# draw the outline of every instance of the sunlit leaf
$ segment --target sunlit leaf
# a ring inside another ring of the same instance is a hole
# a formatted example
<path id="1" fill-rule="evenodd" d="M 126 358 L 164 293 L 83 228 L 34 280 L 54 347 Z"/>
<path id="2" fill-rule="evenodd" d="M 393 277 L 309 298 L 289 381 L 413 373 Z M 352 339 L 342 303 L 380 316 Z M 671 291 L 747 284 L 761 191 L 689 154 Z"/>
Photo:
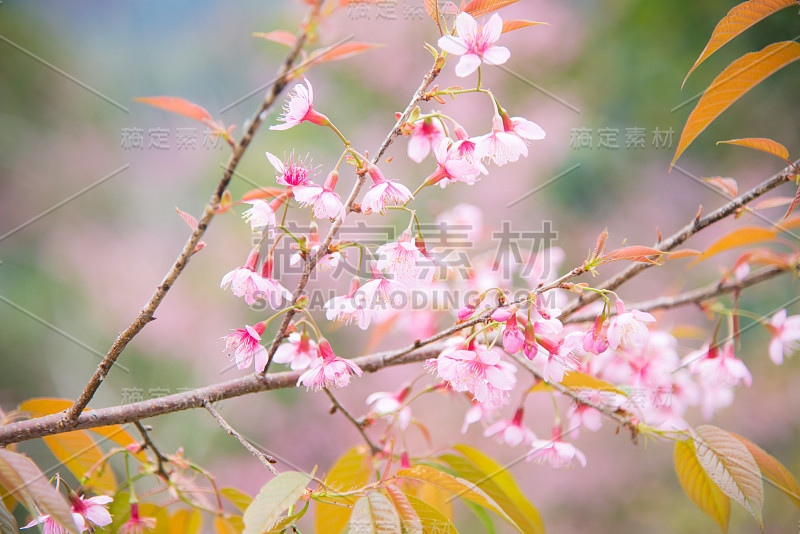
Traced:
<path id="1" fill-rule="evenodd" d="M 586 388 L 601 391 L 609 391 L 623 396 L 627 396 L 623 391 L 617 388 L 610 383 L 596 378 L 588 374 L 575 371 L 569 371 L 565 373 L 564 378 L 561 384 L 571 389 L 582 389 Z"/>
<path id="2" fill-rule="evenodd" d="M 266 534 L 279 534 L 291 532 L 290 530 L 285 530 L 286 528 L 295 523 L 304 516 L 307 511 L 309 506 L 308 500 L 300 510 L 293 514 L 279 519 Z"/>
<path id="3" fill-rule="evenodd" d="M 356 501 L 349 523 L 349 534 L 395 534 L 401 532 L 400 518 L 391 501 L 384 495 L 376 491 L 371 491 Z"/>
<path id="4" fill-rule="evenodd" d="M 296 43 L 296 36 L 290 32 L 282 30 L 277 30 L 269 32 L 255 32 L 251 35 L 260 38 L 280 44 L 290 47 L 294 47 Z"/>
<path id="5" fill-rule="evenodd" d="M 683 82 L 682 87 L 690 75 L 701 63 L 718 49 L 748 28 L 777 11 L 797 3 L 797 0 L 748 0 L 732 8 L 728 13 L 716 26 L 708 43 L 696 61 L 687 74 Z"/>
<path id="6" fill-rule="evenodd" d="M 368 50 L 385 46 L 384 44 L 376 43 L 352 42 L 347 42 L 338 45 L 330 49 L 319 49 L 312 52 L 309 56 L 309 62 L 320 63 L 329 61 L 342 60 L 349 58 Z"/>
<path id="7" fill-rule="evenodd" d="M 403 534 L 423 534 L 423 528 L 421 520 L 419 516 L 410 503 L 406 495 L 396 486 L 392 484 L 387 484 L 383 489 L 385 490 L 392 501 L 401 521 L 402 525 Z"/>
<path id="8" fill-rule="evenodd" d="M 800 43 L 793 41 L 783 41 L 768 45 L 760 51 L 746 54 L 729 65 L 708 87 L 691 113 L 683 130 L 671 165 L 672 167 L 683 152 L 703 130 L 727 108 L 753 87 L 778 70 L 800 58 Z"/>
<path id="9" fill-rule="evenodd" d="M 742 138 L 740 139 L 735 139 L 722 141 L 718 141 L 717 145 L 721 143 L 726 144 L 738 145 L 761 151 L 770 154 L 774 155 L 786 161 L 789 161 L 789 153 L 785 146 L 777 142 L 767 138 Z"/>
<path id="10" fill-rule="evenodd" d="M 49 515 L 57 522 L 71 533 L 77 534 L 79 531 L 73 519 L 70 507 L 63 495 L 50 485 L 47 478 L 32 461 L 25 456 L 0 448 L 0 483 L 16 496 L 21 493 L 25 496 L 27 501 L 33 500 L 41 512 Z M 30 506 L 29 511 L 33 513 L 34 509 Z"/>
<path id="11" fill-rule="evenodd" d="M 693 265 L 711 257 L 724 251 L 743 246 L 771 241 L 775 239 L 776 235 L 776 231 L 758 227 L 745 227 L 733 231 L 715 242 L 690 265 Z"/>
<path id="12" fill-rule="evenodd" d="M 170 527 L 170 518 L 167 510 L 165 507 L 151 503 L 139 503 L 139 510 L 140 516 L 151 517 L 156 519 L 156 524 L 155 528 L 147 532 L 147 534 L 171 534 L 174 532 Z"/>
<path id="13" fill-rule="evenodd" d="M 436 507 L 417 497 L 410 495 L 406 495 L 409 503 L 420 519 L 424 534 L 458 534 L 457 530 L 449 518 L 440 511 L 440 508 Z"/>
<path id="14" fill-rule="evenodd" d="M 371 473 L 371 458 L 367 447 L 359 446 L 349 450 L 336 462 L 325 477 L 325 487 L 334 492 L 345 492 L 362 487 L 368 483 Z M 351 507 L 332 504 L 316 503 L 315 525 L 317 532 L 327 531 L 333 534 L 337 534 L 345 528 L 350 517 Z M 337 496 L 332 498 L 326 496 L 326 500 L 342 501 L 351 505 L 355 500 L 342 498 Z"/>
<path id="15" fill-rule="evenodd" d="M 789 205 L 793 202 L 794 197 L 779 196 L 760 200 L 760 201 L 751 205 L 750 204 L 750 208 L 756 211 Z"/>
<path id="16" fill-rule="evenodd" d="M 202 517 L 199 511 L 195 509 L 193 510 L 181 509 L 169 518 L 169 532 L 188 534 L 197 534 L 202 526 Z"/>
<path id="17" fill-rule="evenodd" d="M 519 1 L 517 0 L 472 0 L 464 6 L 463 11 L 470 14 L 475 18 L 491 13 Z"/>
<path id="18" fill-rule="evenodd" d="M 629 246 L 613 250 L 600 257 L 595 265 L 600 265 L 614 261 L 627 260 L 648 263 L 657 263 L 657 261 L 649 259 L 648 256 L 659 256 L 668 255 L 669 253 L 645 246 Z"/>
<path id="19" fill-rule="evenodd" d="M 228 500 L 240 511 L 244 512 L 249 507 L 253 500 L 253 498 L 238 489 L 232 488 L 224 488 L 220 490 L 220 494 L 224 496 Z"/>
<path id="20" fill-rule="evenodd" d="M 708 476 L 725 494 L 744 508 L 752 515 L 763 530 L 762 512 L 763 498 L 763 487 L 760 470 L 754 458 L 745 445 L 730 434 L 712 425 L 703 425 L 695 429 L 693 436 L 696 456 L 700 464 Z"/>
<path id="21" fill-rule="evenodd" d="M 431 484 L 421 483 L 417 489 L 415 496 L 436 509 L 442 514 L 452 520 L 454 519 L 453 502 L 454 500 L 451 496 L 450 492 L 438 486 Z"/>
<path id="22" fill-rule="evenodd" d="M 166 96 L 157 96 L 153 97 L 137 97 L 132 100 L 163 109 L 170 112 L 185 116 L 198 121 L 202 123 L 213 130 L 223 132 L 225 131 L 225 127 L 214 120 L 206 109 L 183 98 Z"/>
<path id="23" fill-rule="evenodd" d="M 545 22 L 539 22 L 527 20 L 507 20 L 503 22 L 502 33 L 505 33 L 519 29 L 539 25 L 550 25 Z"/>
<path id="24" fill-rule="evenodd" d="M 294 471 L 287 471 L 280 474 L 263 486 L 259 493 L 245 512 L 243 518 L 245 527 L 244 534 L 260 534 L 271 527 L 281 514 L 297 501 L 305 492 L 306 487 L 313 478 L 308 474 Z"/>
<path id="25" fill-rule="evenodd" d="M 234 522 L 229 518 L 225 518 L 221 516 L 216 516 L 214 520 L 214 530 L 215 534 L 241 534 L 242 529 L 237 527 Z"/>
<path id="26" fill-rule="evenodd" d="M 798 507 L 800 507 L 800 487 L 796 479 L 781 462 L 757 445 L 746 438 L 736 434 L 729 433 L 743 444 L 744 444 L 755 460 L 763 476 L 775 484 L 775 486 L 791 498 Z"/>
<path id="27" fill-rule="evenodd" d="M 691 249 L 683 249 L 676 251 L 672 251 L 670 255 L 664 259 L 671 261 L 691 257 L 697 256 L 702 254 L 702 252 L 697 250 Z"/>
<path id="28" fill-rule="evenodd" d="M 731 178 L 721 177 L 703 178 L 703 181 L 710 184 L 729 196 L 734 197 L 738 196 L 738 185 L 735 179 Z"/>
<path id="29" fill-rule="evenodd" d="M 701 465 L 695 453 L 695 446 L 693 441 L 689 439 L 684 441 L 676 441 L 674 456 L 675 469 L 682 488 L 692 501 L 707 515 L 717 522 L 723 532 L 727 531 L 730 512 L 730 499 L 725 495 L 708 475 Z"/>
<path id="30" fill-rule="evenodd" d="M 779 223 L 775 225 L 776 231 L 787 231 L 800 226 L 800 213 L 786 218 Z"/>

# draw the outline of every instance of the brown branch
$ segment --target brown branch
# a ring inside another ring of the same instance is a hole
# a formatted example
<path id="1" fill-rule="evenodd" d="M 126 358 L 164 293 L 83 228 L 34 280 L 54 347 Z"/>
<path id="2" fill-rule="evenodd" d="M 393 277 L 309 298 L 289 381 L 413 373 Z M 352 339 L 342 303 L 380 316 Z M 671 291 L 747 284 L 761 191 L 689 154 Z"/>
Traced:
<path id="1" fill-rule="evenodd" d="M 250 120 L 249 126 L 240 140 L 235 146 L 219 182 L 195 228 L 172 266 L 136 318 L 126 330 L 119 335 L 76 401 L 64 414 L 62 423 L 66 426 L 74 426 L 78 417 L 90 401 L 115 362 L 130 341 L 151 321 L 156 310 L 188 263 L 192 254 L 215 214 L 215 209 L 218 205 L 240 161 L 259 127 L 277 98 L 288 82 L 291 68 L 307 38 L 307 29 L 309 25 L 304 23 L 295 44 L 282 63 L 275 81 L 258 110 Z M 314 17 L 314 12 L 308 17 Z"/>
<path id="2" fill-rule="evenodd" d="M 239 434 L 222 416 L 212 405 L 208 400 L 204 400 L 203 406 L 227 433 L 235 438 L 257 459 L 276 477 L 279 473 L 273 465 L 276 461 L 273 457 L 258 450 Z"/>
<path id="3" fill-rule="evenodd" d="M 148 433 L 148 429 L 138 421 L 134 421 L 134 424 L 140 433 L 143 439 L 145 447 L 150 449 L 156 459 L 156 474 L 162 478 L 165 482 L 169 482 L 169 475 L 164 467 L 164 463 L 169 463 L 169 459 L 163 455 L 151 439 Z"/>
<path id="4" fill-rule="evenodd" d="M 708 215 L 704 217 L 698 217 L 674 234 L 655 244 L 654 248 L 666 252 L 674 249 L 696 233 L 712 224 L 737 212 L 748 203 L 791 179 L 798 174 L 791 165 L 781 171 L 752 189 L 737 197 Z M 650 263 L 635 263 L 611 278 L 598 285 L 597 289 L 613 290 L 644 270 L 655 265 Z M 561 317 L 563 319 L 568 317 L 584 306 L 600 298 L 600 293 L 586 293 L 563 310 Z"/>
<path id="5" fill-rule="evenodd" d="M 715 297 L 743 289 L 776 277 L 781 274 L 791 272 L 787 269 L 775 266 L 770 266 L 750 275 L 739 281 L 719 281 L 704 287 L 689 291 L 670 297 L 661 297 L 637 303 L 626 304 L 627 308 L 642 311 L 664 310 L 688 304 L 697 304 Z M 594 321 L 598 315 L 591 313 L 580 313 L 570 317 L 563 323 L 576 323 Z M 612 307 L 609 315 L 616 315 L 616 309 Z"/>
<path id="6" fill-rule="evenodd" d="M 382 449 L 374 444 L 365 432 L 363 424 L 354 418 L 335 397 L 328 388 L 324 388 L 324 392 L 328 395 L 333 404 L 331 411 L 333 413 L 338 410 L 340 412 L 354 425 L 370 449 L 373 455 L 379 453 Z"/>

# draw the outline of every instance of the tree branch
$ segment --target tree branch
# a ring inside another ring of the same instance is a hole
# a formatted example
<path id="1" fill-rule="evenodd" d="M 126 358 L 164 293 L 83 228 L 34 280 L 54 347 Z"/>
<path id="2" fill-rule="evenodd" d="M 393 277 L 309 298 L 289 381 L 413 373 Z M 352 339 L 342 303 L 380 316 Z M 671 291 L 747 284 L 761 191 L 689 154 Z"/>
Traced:
<path id="1" fill-rule="evenodd" d="M 324 388 L 324 392 L 328 395 L 333 404 L 331 411 L 333 413 L 338 410 L 340 412 L 354 425 L 370 449 L 373 455 L 381 451 L 382 449 L 374 444 L 365 432 L 363 425 L 352 416 L 336 398 L 328 388 Z"/>
<path id="2" fill-rule="evenodd" d="M 797 171 L 791 166 L 787 166 L 783 170 L 704 217 L 698 217 L 674 234 L 654 245 L 656 249 L 667 252 L 677 247 L 694 234 L 714 223 L 734 213 L 747 204 L 797 175 Z M 598 285 L 597 289 L 613 290 L 644 270 L 655 265 L 648 263 L 635 263 L 611 278 Z M 600 293 L 586 293 L 564 309 L 561 316 L 562 319 L 569 317 L 582 307 L 600 298 Z M 796 160 L 795 165 L 800 164 L 800 160 Z"/>
<path id="3" fill-rule="evenodd" d="M 62 424 L 69 427 L 75 425 L 79 416 L 90 401 L 115 362 L 127 345 L 153 318 L 154 313 L 169 290 L 188 263 L 192 254 L 215 214 L 215 208 L 219 203 L 240 161 L 259 127 L 277 98 L 287 84 L 291 68 L 306 40 L 308 24 L 303 24 L 295 44 L 285 58 L 280 68 L 275 81 L 258 110 L 250 120 L 249 126 L 233 150 L 223 174 L 200 219 L 197 226 L 188 239 L 174 263 L 139 314 L 127 329 L 119 335 L 78 398 L 63 416 Z M 308 18 L 314 17 L 318 8 L 314 8 Z"/>
<path id="4" fill-rule="evenodd" d="M 161 453 L 149 436 L 148 429 L 138 421 L 134 421 L 134 424 L 140 433 L 143 439 L 145 447 L 150 449 L 156 459 L 156 474 L 160 476 L 165 482 L 169 482 L 169 476 L 164 467 L 164 464 L 169 462 L 169 459 Z"/>
<path id="5" fill-rule="evenodd" d="M 231 426 L 212 405 L 208 400 L 204 400 L 203 406 L 229 435 L 234 437 L 257 459 L 276 477 L 279 473 L 272 464 L 276 462 L 274 458 L 258 450 L 254 447 L 235 430 Z"/>

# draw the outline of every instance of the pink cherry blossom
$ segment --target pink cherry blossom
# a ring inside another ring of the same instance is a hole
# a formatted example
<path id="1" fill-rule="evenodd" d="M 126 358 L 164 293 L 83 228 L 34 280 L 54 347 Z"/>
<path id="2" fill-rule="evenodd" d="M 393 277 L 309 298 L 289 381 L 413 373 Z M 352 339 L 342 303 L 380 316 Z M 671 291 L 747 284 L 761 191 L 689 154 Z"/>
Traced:
<path id="1" fill-rule="evenodd" d="M 307 243 L 308 251 L 306 252 L 300 250 L 291 256 L 290 261 L 290 265 L 295 266 L 302 266 L 308 257 L 314 257 L 318 254 L 321 244 L 316 224 L 312 222 L 311 229 L 308 235 L 308 239 Z M 340 250 L 335 250 L 329 254 L 325 254 L 318 260 L 316 268 L 320 271 L 326 272 L 336 268 L 341 260 L 343 259 L 344 255 Z M 332 246 L 329 248 L 336 248 Z"/>
<path id="2" fill-rule="evenodd" d="M 537 124 L 520 117 L 511 118 L 504 112 L 494 114 L 491 132 L 476 139 L 475 151 L 480 159 L 488 158 L 500 166 L 517 161 L 519 157 L 528 155 L 527 140 L 536 140 L 545 138 L 545 133 Z"/>
<path id="3" fill-rule="evenodd" d="M 354 323 L 363 330 L 367 329 L 373 317 L 373 311 L 366 304 L 366 298 L 363 292 L 359 293 L 360 284 L 357 277 L 351 281 L 350 289 L 347 295 L 334 297 L 325 304 L 326 316 L 329 321 L 336 320 L 342 321 L 346 324 Z"/>
<path id="4" fill-rule="evenodd" d="M 275 352 L 273 358 L 274 363 L 289 364 L 292 370 L 300 370 L 308 368 L 318 356 L 316 342 L 310 339 L 306 332 L 300 333 L 294 332 L 289 335 L 287 342 L 280 345 Z"/>
<path id="5" fill-rule="evenodd" d="M 242 329 L 237 329 L 223 338 L 226 344 L 225 351 L 229 354 L 234 351 L 234 358 L 238 369 L 243 370 L 247 368 L 255 361 L 255 365 L 256 371 L 261 372 L 266 367 L 268 356 L 266 349 L 260 344 L 261 336 L 265 330 L 265 325 L 262 321 L 252 326 L 247 325 Z"/>
<path id="6" fill-rule="evenodd" d="M 539 351 L 533 361 L 537 364 L 541 366 L 541 372 L 545 381 L 562 382 L 567 371 L 576 370 L 579 362 L 574 354 L 582 345 L 583 334 L 580 332 L 572 332 L 559 341 L 556 342 L 544 336 L 537 336 L 537 343 L 546 350 Z"/>
<path id="7" fill-rule="evenodd" d="M 269 152 L 266 152 L 266 156 L 277 172 L 277 182 L 282 185 L 289 187 L 303 186 L 308 184 L 313 173 L 310 160 L 308 157 L 301 159 L 295 157 L 293 152 L 289 157 L 282 161 Z"/>
<path id="8" fill-rule="evenodd" d="M 313 90 L 310 82 L 306 80 L 306 87 L 300 84 L 295 85 L 294 89 L 289 95 L 289 99 L 284 107 L 283 114 L 277 119 L 285 123 L 276 125 L 270 127 L 271 130 L 285 130 L 295 126 L 305 121 L 309 121 L 318 125 L 326 125 L 330 122 L 328 118 L 313 109 Z"/>
<path id="9" fill-rule="evenodd" d="M 442 185 L 458 181 L 464 182 L 470 184 L 474 183 L 477 177 L 481 174 L 481 170 L 478 166 L 474 158 L 465 157 L 460 151 L 458 147 L 448 138 L 444 138 L 435 149 L 435 155 L 438 165 L 437 169 L 426 178 L 426 184 L 432 185 L 438 183 Z"/>
<path id="10" fill-rule="evenodd" d="M 156 527 L 156 518 L 143 516 L 139 515 L 138 503 L 132 503 L 131 506 L 130 519 L 123 525 L 119 529 L 120 534 L 143 534 L 152 530 Z"/>
<path id="11" fill-rule="evenodd" d="M 773 315 L 768 324 L 766 325 L 772 335 L 772 339 L 769 345 L 769 355 L 772 361 L 777 365 L 782 365 L 787 349 L 797 350 L 797 342 L 800 341 L 800 315 L 796 315 L 788 317 L 785 309 L 781 309 Z"/>
<path id="12" fill-rule="evenodd" d="M 113 501 L 113 498 L 106 496 L 98 496 L 85 499 L 83 497 L 72 494 L 69 497 L 73 519 L 80 532 L 86 531 L 92 529 L 96 526 L 103 527 L 108 525 L 112 522 L 112 518 L 105 506 Z M 46 534 L 63 534 L 66 530 L 48 515 L 42 515 L 36 517 L 23 528 L 26 529 L 40 524 L 44 524 L 43 531 Z"/>
<path id="13" fill-rule="evenodd" d="M 516 312 L 509 314 L 509 315 L 506 321 L 506 325 L 503 331 L 503 348 L 510 354 L 514 354 L 522 350 L 525 343 L 525 335 L 519 327 L 517 323 L 517 319 Z"/>
<path id="14" fill-rule="evenodd" d="M 532 445 L 532 448 L 527 457 L 527 461 L 534 461 L 540 464 L 549 464 L 555 468 L 560 468 L 571 465 L 575 460 L 582 466 L 586 466 L 586 458 L 584 454 L 573 445 L 560 439 L 562 433 L 560 427 L 555 427 L 552 440 L 535 440 Z"/>
<path id="15" fill-rule="evenodd" d="M 346 215 L 345 209 L 338 194 L 334 190 L 338 177 L 337 171 L 332 171 L 328 176 L 324 185 L 320 186 L 309 182 L 309 184 L 304 186 L 299 186 L 293 189 L 294 198 L 304 206 L 308 205 L 312 206 L 314 216 L 318 219 L 328 219 L 333 220 L 339 217 L 343 221 Z"/>
<path id="16" fill-rule="evenodd" d="M 396 416 L 400 429 L 406 430 L 413 414 L 409 406 L 403 406 L 403 402 L 410 391 L 409 387 L 404 387 L 397 391 L 393 392 L 379 392 L 373 393 L 367 397 L 366 404 L 372 407 L 371 415 L 377 417 Z"/>
<path id="17" fill-rule="evenodd" d="M 292 298 L 292 294 L 283 286 L 277 281 L 272 278 L 272 274 L 273 260 L 270 258 L 265 260 L 262 267 L 261 278 L 259 289 L 259 297 L 264 299 L 273 309 L 279 309 L 284 301 L 290 302 Z"/>
<path id="18" fill-rule="evenodd" d="M 465 77 L 476 71 L 482 62 L 490 65 L 499 65 L 504 63 L 510 58 L 510 51 L 505 47 L 494 45 L 502 33 L 503 22 L 499 15 L 495 13 L 483 27 L 479 27 L 474 18 L 466 12 L 461 12 L 456 19 L 456 36 L 448 35 L 442 36 L 438 42 L 439 47 L 446 52 L 461 56 L 455 70 L 456 76 Z"/>
<path id="19" fill-rule="evenodd" d="M 387 205 L 402 205 L 409 201 L 412 197 L 410 190 L 402 184 L 394 180 L 387 180 L 376 166 L 369 164 L 368 171 L 374 183 L 367 192 L 362 201 L 361 206 L 363 214 L 380 213 L 385 213 Z"/>
<path id="20" fill-rule="evenodd" d="M 64 534 L 68 531 L 58 523 L 49 515 L 39 515 L 23 527 L 20 529 L 27 529 L 42 524 L 42 534 Z"/>
<path id="21" fill-rule="evenodd" d="M 355 298 L 359 299 L 363 299 L 364 305 L 368 310 L 385 310 L 399 307 L 406 301 L 407 290 L 406 286 L 401 282 L 386 278 L 377 266 L 377 262 L 372 261 L 370 265 L 373 278 L 365 283 L 355 294 Z"/>
<path id="22" fill-rule="evenodd" d="M 437 120 L 430 117 L 417 122 L 410 137 L 408 147 L 408 157 L 419 164 L 429 153 L 431 149 L 437 146 L 440 141 L 445 135 L 444 131 Z"/>
<path id="23" fill-rule="evenodd" d="M 451 389 L 458 392 L 465 391 L 471 393 L 477 402 L 483 403 L 488 402 L 496 403 L 507 399 L 510 391 L 516 383 L 516 367 L 509 363 L 502 360 L 499 350 L 494 349 L 488 350 L 481 348 L 475 350 L 451 349 L 444 350 L 437 359 L 429 359 L 426 363 L 429 369 L 436 372 L 439 378 L 448 383 Z"/>
<path id="24" fill-rule="evenodd" d="M 515 414 L 514 418 L 510 420 L 500 420 L 486 428 L 484 432 L 484 437 L 488 437 L 497 435 L 499 441 L 513 447 L 521 444 L 530 445 L 537 439 L 533 431 L 522 425 L 523 408 L 519 408 Z"/>
<path id="25" fill-rule="evenodd" d="M 620 298 L 616 301 L 617 315 L 611 318 L 607 332 L 608 345 L 615 350 L 621 347 L 631 347 L 640 346 L 646 344 L 649 337 L 649 329 L 645 323 L 655 322 L 655 318 L 651 314 L 637 310 L 627 312 L 624 304 Z"/>
<path id="26" fill-rule="evenodd" d="M 471 407 L 465 414 L 463 425 L 462 423 L 461 433 L 465 434 L 471 424 L 481 421 L 485 422 L 491 419 L 494 415 L 505 403 L 504 401 L 493 403 L 480 403 L 473 400 Z"/>
<path id="27" fill-rule="evenodd" d="M 604 317 L 600 314 L 596 319 L 593 327 L 586 331 L 582 339 L 583 349 L 587 352 L 595 354 L 600 354 L 608 349 L 607 329 L 604 328 L 605 322 Z"/>
<path id="28" fill-rule="evenodd" d="M 230 287 L 234 295 L 238 297 L 244 296 L 247 304 L 251 305 L 258 299 L 259 295 L 263 290 L 263 281 L 260 275 L 254 271 L 258 263 L 259 257 L 258 247 L 252 249 L 243 267 L 236 268 L 228 273 L 222 278 L 220 286 L 223 289 Z"/>
<path id="29" fill-rule="evenodd" d="M 473 246 L 482 235 L 483 225 L 483 214 L 480 208 L 474 205 L 465 203 L 460 203 L 448 210 L 437 217 L 436 222 L 438 226 L 444 225 L 446 227 L 458 227 L 460 232 L 463 232 L 466 240 Z"/>
<path id="30" fill-rule="evenodd" d="M 707 345 L 699 350 L 688 354 L 684 359 L 684 363 L 692 373 L 697 374 L 700 379 L 701 387 L 710 384 L 717 384 L 727 386 L 735 386 L 742 383 L 749 387 L 752 383 L 752 376 L 744 363 L 735 356 L 733 343 L 726 343 L 722 350 L 716 345 Z"/>
<path id="31" fill-rule="evenodd" d="M 348 386 L 352 374 L 362 377 L 363 371 L 352 361 L 335 356 L 327 340 L 320 338 L 318 342 L 318 358 L 312 363 L 310 368 L 298 378 L 297 385 L 303 384 L 307 389 L 312 389 L 316 391 L 326 388 L 334 387 L 338 388 Z"/>
<path id="32" fill-rule="evenodd" d="M 261 199 L 256 199 L 248 201 L 244 201 L 253 207 L 243 212 L 242 218 L 251 225 L 252 231 L 265 230 L 270 230 L 276 226 L 276 219 L 275 212 L 268 201 Z"/>
<path id="33" fill-rule="evenodd" d="M 377 265 L 378 269 L 391 273 L 396 280 L 403 281 L 409 281 L 418 279 L 418 274 L 417 262 L 426 260 L 417 246 L 409 230 L 405 230 L 401 235 L 398 241 L 382 245 L 376 250 L 375 254 L 378 258 Z M 430 270 L 431 276 L 434 272 Z"/>

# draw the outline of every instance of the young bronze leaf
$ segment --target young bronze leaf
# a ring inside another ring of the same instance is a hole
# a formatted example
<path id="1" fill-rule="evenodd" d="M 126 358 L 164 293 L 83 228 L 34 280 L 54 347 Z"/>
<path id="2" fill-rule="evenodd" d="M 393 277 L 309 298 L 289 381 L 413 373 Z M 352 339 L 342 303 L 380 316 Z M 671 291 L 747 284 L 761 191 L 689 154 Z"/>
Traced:
<path id="1" fill-rule="evenodd" d="M 748 439 L 734 433 L 729 433 L 743 444 L 744 444 L 755 460 L 763 476 L 774 483 L 777 488 L 782 491 L 793 500 L 796 505 L 800 508 L 800 487 L 794 476 L 785 467 L 781 462 Z"/>
<path id="2" fill-rule="evenodd" d="M 424 4 L 427 12 L 430 17 L 439 25 L 439 6 L 437 0 L 424 0 Z"/>
<path id="3" fill-rule="evenodd" d="M 730 499 L 717 486 L 711 479 L 702 467 L 695 453 L 695 446 L 693 441 L 689 439 L 684 441 L 676 441 L 674 456 L 675 469 L 680 483 L 684 491 L 700 510 L 717 522 L 723 532 L 727 531 L 730 512 Z"/>
<path id="4" fill-rule="evenodd" d="M 742 138 L 740 139 L 736 139 L 721 141 L 717 141 L 717 145 L 721 143 L 726 144 L 738 145 L 761 151 L 770 154 L 774 155 L 786 161 L 789 161 L 789 153 L 785 146 L 777 142 L 767 138 Z"/>
<path id="5" fill-rule="evenodd" d="M 793 41 L 783 41 L 768 45 L 760 51 L 746 54 L 729 65 L 708 87 L 691 113 L 683 130 L 675 154 L 671 163 L 671 168 L 683 152 L 703 130 L 727 108 L 753 87 L 778 70 L 800 58 L 800 43 Z"/>
<path id="6" fill-rule="evenodd" d="M 758 227 L 743 227 L 732 232 L 721 238 L 711 245 L 707 250 L 690 264 L 693 265 L 724 251 L 743 246 L 771 241 L 775 239 L 776 235 L 776 231 Z"/>
<path id="7" fill-rule="evenodd" d="M 509 20 L 503 21 L 502 32 L 500 33 L 505 33 L 516 30 L 537 25 L 550 25 L 545 22 L 539 22 L 527 20 Z"/>
<path id="8" fill-rule="evenodd" d="M 645 246 L 629 246 L 613 250 L 605 254 L 601 257 L 596 265 L 600 265 L 614 261 L 623 260 L 627 260 L 648 263 L 657 263 L 657 261 L 649 259 L 647 256 L 658 255 L 656 256 L 668 255 L 669 253 Z"/>
<path id="9" fill-rule="evenodd" d="M 800 227 L 800 214 L 798 214 L 793 216 L 786 218 L 779 223 L 773 226 L 777 229 L 776 230 L 780 232 L 790 230 L 796 227 Z"/>
<path id="10" fill-rule="evenodd" d="M 448 517 L 440 512 L 439 509 L 418 498 L 411 495 L 406 495 L 409 503 L 420 519 L 424 534 L 459 534 L 456 528 Z"/>
<path id="11" fill-rule="evenodd" d="M 346 59 L 370 49 L 386 46 L 378 43 L 348 42 L 338 45 L 330 49 L 320 49 L 316 50 L 309 55 L 309 62 L 320 63 L 328 61 L 341 60 Z"/>
<path id="12" fill-rule="evenodd" d="M 519 0 L 472 0 L 464 6 L 463 11 L 470 14 L 475 18 L 486 15 L 512 4 Z"/>
<path id="13" fill-rule="evenodd" d="M 387 484 L 383 489 L 385 490 L 392 501 L 402 523 L 402 530 L 404 534 L 423 534 L 423 526 L 420 518 L 410 503 L 406 495 L 396 486 L 392 484 Z"/>
<path id="14" fill-rule="evenodd" d="M 254 189 L 247 192 L 242 196 L 241 201 L 243 202 L 258 199 L 269 199 L 274 198 L 286 192 L 285 189 L 274 187 L 262 187 L 260 188 Z"/>
<path id="15" fill-rule="evenodd" d="M 369 481 L 371 473 L 371 464 L 370 455 L 366 447 L 360 446 L 349 450 L 336 462 L 325 477 L 325 487 L 332 492 L 345 492 L 362 487 Z M 319 532 L 326 531 L 333 534 L 337 534 L 343 530 L 347 524 L 351 513 L 351 508 L 347 506 L 317 502 L 315 520 L 315 530 Z M 326 497 L 325 500 L 343 501 L 343 504 L 352 504 L 353 500 L 337 497 Z"/>
<path id="16" fill-rule="evenodd" d="M 691 73 L 706 59 L 718 49 L 748 28 L 777 11 L 796 3 L 796 0 L 748 0 L 732 8 L 728 13 L 716 26 L 708 43 L 685 77 L 681 87 L 683 86 Z"/>
<path id="17" fill-rule="evenodd" d="M 401 532 L 401 525 L 399 516 L 392 503 L 386 496 L 376 491 L 371 491 L 356 501 L 349 523 L 349 534 L 395 534 Z"/>
<path id="18" fill-rule="evenodd" d="M 800 187 L 798 187 L 796 194 L 789 207 L 784 215 L 782 219 L 787 219 L 791 213 L 795 210 L 798 205 L 800 205 Z"/>
<path id="19" fill-rule="evenodd" d="M 290 47 L 296 46 L 296 36 L 290 32 L 282 30 L 276 30 L 269 32 L 255 32 L 251 35 L 260 38 Z"/>
<path id="20" fill-rule="evenodd" d="M 306 487 L 313 478 L 308 474 L 294 471 L 287 471 L 280 474 L 262 487 L 259 493 L 245 512 L 243 518 L 245 527 L 244 534 L 260 534 L 269 529 L 282 513 L 297 501 L 305 492 Z"/>
<path id="21" fill-rule="evenodd" d="M 738 503 L 751 514 L 763 530 L 762 510 L 763 502 L 763 485 L 759 468 L 753 456 L 743 444 L 732 435 L 717 427 L 710 425 L 702 425 L 694 430 L 693 437 L 696 457 L 709 478 L 721 489 L 723 493 Z"/>
<path id="22" fill-rule="evenodd" d="M 717 176 L 718 177 L 703 178 L 703 181 L 717 188 L 731 198 L 738 196 L 738 185 L 735 179 Z"/>
<path id="23" fill-rule="evenodd" d="M 49 514 L 54 520 L 73 534 L 78 534 L 79 530 L 74 522 L 70 508 L 64 496 L 50 485 L 47 478 L 32 461 L 25 456 L 0 448 L 0 469 L 5 473 L 12 471 L 22 480 L 22 488 L 17 486 L 8 489 L 12 492 L 24 488 L 24 492 L 30 495 L 44 514 Z"/>
<path id="24" fill-rule="evenodd" d="M 768 198 L 760 201 L 751 205 L 750 208 L 756 211 L 789 205 L 793 200 L 794 197 L 779 196 L 777 197 Z"/>

